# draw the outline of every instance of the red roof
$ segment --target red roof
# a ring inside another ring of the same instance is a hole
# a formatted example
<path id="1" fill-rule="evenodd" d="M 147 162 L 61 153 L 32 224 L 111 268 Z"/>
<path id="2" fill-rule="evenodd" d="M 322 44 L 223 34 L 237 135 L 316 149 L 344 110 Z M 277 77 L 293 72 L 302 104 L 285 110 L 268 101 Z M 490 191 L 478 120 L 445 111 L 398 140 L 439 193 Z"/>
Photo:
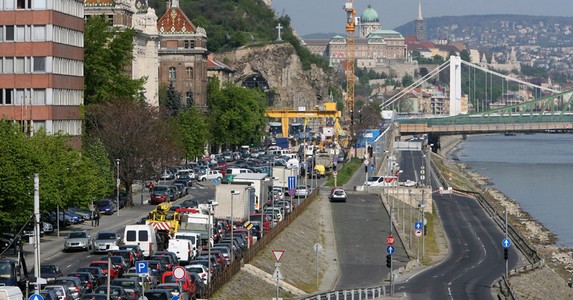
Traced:
<path id="1" fill-rule="evenodd" d="M 195 25 L 191 22 L 184 12 L 178 7 L 172 7 L 167 10 L 163 16 L 158 20 L 157 27 L 161 34 L 169 34 L 194 33 L 196 29 Z"/>

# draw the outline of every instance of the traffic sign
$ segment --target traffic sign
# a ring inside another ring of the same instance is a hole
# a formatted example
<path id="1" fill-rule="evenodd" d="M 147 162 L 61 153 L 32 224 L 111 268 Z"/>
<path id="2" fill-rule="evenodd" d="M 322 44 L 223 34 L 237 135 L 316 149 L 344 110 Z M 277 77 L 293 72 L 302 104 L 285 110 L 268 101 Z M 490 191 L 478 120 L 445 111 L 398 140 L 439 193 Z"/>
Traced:
<path id="1" fill-rule="evenodd" d="M 502 246 L 505 248 L 509 248 L 511 246 L 511 242 L 510 239 L 506 238 L 505 237 L 502 241 Z"/>
<path id="2" fill-rule="evenodd" d="M 281 259 L 283 254 L 284 254 L 284 250 L 272 250 L 272 252 L 276 260 L 276 262 L 280 262 Z"/>
<path id="3" fill-rule="evenodd" d="M 281 272 L 280 273 L 280 269 L 277 267 L 274 272 L 272 276 L 273 280 L 283 280 L 284 278 Z"/>
<path id="4" fill-rule="evenodd" d="M 213 181 L 215 184 L 218 184 L 220 180 L 219 180 L 218 176 L 217 178 L 214 178 Z"/>
<path id="5" fill-rule="evenodd" d="M 416 230 L 420 230 L 424 227 L 423 226 L 422 222 L 415 222 L 415 228 Z"/>
<path id="6" fill-rule="evenodd" d="M 322 249 L 322 245 L 318 243 L 315 243 L 313 247 L 314 251 L 317 252 L 321 252 L 323 248 Z"/>
<path id="7" fill-rule="evenodd" d="M 333 176 L 337 176 L 337 171 L 333 171 Z"/>
<path id="8" fill-rule="evenodd" d="M 294 196 L 295 194 L 295 189 L 289 189 L 289 191 L 288 191 L 290 196 Z"/>
<path id="9" fill-rule="evenodd" d="M 296 189 L 296 176 L 288 176 L 288 187 L 289 191 L 292 189 Z"/>
<path id="10" fill-rule="evenodd" d="M 171 300 L 179 300 L 180 299 L 178 295 L 176 295 L 172 297 Z"/>
<path id="11" fill-rule="evenodd" d="M 375 168 L 372 166 L 370 166 L 370 172 L 374 172 Z"/>
<path id="12" fill-rule="evenodd" d="M 422 235 L 422 231 L 420 230 L 416 230 L 415 233 L 416 238 L 417 237 L 421 237 Z"/>
<path id="13" fill-rule="evenodd" d="M 253 225 L 251 222 L 247 221 L 242 225 L 246 228 L 249 229 L 250 229 L 254 226 Z"/>
<path id="14" fill-rule="evenodd" d="M 136 262 L 136 273 L 140 274 L 144 274 L 149 273 L 148 262 L 146 261 L 138 261 L 140 262 Z"/>
<path id="15" fill-rule="evenodd" d="M 180 280 L 184 278 L 185 276 L 185 270 L 182 266 L 178 266 L 173 269 L 173 277 L 176 279 Z"/>
<path id="16" fill-rule="evenodd" d="M 35 294 L 30 295 L 28 299 L 31 300 L 44 300 L 43 296 L 39 295 L 41 294 L 37 294 L 33 293 Z"/>
<path id="17" fill-rule="evenodd" d="M 386 239 L 386 243 L 390 246 L 393 246 L 395 242 L 395 241 L 394 237 L 390 235 L 390 237 L 389 235 Z"/>
<path id="18" fill-rule="evenodd" d="M 420 178 L 420 180 L 423 180 L 421 181 L 425 180 L 426 176 L 425 178 L 425 175 L 421 175 Z"/>
<path id="19" fill-rule="evenodd" d="M 369 164 L 369 160 L 367 159 L 364 160 L 364 165 L 368 166 L 367 165 Z"/>
<path id="20" fill-rule="evenodd" d="M 387 253 L 391 255 L 395 252 L 395 247 L 391 246 L 387 246 Z"/>

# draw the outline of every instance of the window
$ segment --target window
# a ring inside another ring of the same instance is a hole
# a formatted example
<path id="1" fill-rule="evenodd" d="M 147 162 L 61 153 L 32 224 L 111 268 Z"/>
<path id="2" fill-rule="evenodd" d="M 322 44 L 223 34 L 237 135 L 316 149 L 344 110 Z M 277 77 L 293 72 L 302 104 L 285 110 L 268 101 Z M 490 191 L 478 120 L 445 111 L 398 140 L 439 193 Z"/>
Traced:
<path id="1" fill-rule="evenodd" d="M 6 27 L 6 41 L 13 41 L 14 39 L 14 27 L 13 25 L 9 25 L 7 26 Z"/>
<path id="2" fill-rule="evenodd" d="M 139 233 L 139 241 L 148 241 L 149 239 L 148 232 L 144 230 L 140 230 Z"/>
<path id="3" fill-rule="evenodd" d="M 33 66 L 34 64 L 33 72 L 45 72 L 46 68 L 46 57 L 34 57 L 33 59 L 34 63 Z"/>
<path id="4" fill-rule="evenodd" d="M 16 26 L 15 33 L 15 41 L 25 41 L 25 26 L 21 25 L 23 26 Z"/>
<path id="5" fill-rule="evenodd" d="M 169 69 L 169 73 L 168 78 L 171 82 L 172 81 L 176 80 L 176 68 L 174 67 L 170 67 Z"/>
<path id="6" fill-rule="evenodd" d="M 4 27 L 2 26 L 0 26 L 0 42 L 4 41 Z M 2 0 L 0 0 L 1 3 Z"/>
<path id="7" fill-rule="evenodd" d="M 20 74 L 24 73 L 25 69 L 25 58 L 23 57 L 16 57 L 14 65 L 14 73 Z"/>
<path id="8" fill-rule="evenodd" d="M 4 104 L 12 104 L 13 102 L 13 89 L 5 89 L 4 98 Z"/>
<path id="9" fill-rule="evenodd" d="M 46 9 L 46 0 L 32 0 L 32 9 Z"/>
<path id="10" fill-rule="evenodd" d="M 32 95 L 32 104 L 35 105 L 45 105 L 46 103 L 46 90 L 44 89 L 34 89 Z"/>
<path id="11" fill-rule="evenodd" d="M 193 79 L 193 68 L 191 67 L 186 67 L 186 76 L 188 80 L 191 79 Z"/>
<path id="12" fill-rule="evenodd" d="M 184 43 L 184 48 L 188 49 L 195 48 L 195 41 L 193 40 L 185 40 Z"/>
<path id="13" fill-rule="evenodd" d="M 10 57 L 6 58 L 5 59 L 4 65 L 5 67 L 4 69 L 6 74 L 10 74 L 14 73 L 14 58 Z"/>
<path id="14" fill-rule="evenodd" d="M 14 1 L 12 0 L 6 0 L 8 1 L 4 1 L 4 9 L 7 10 L 13 10 L 14 8 Z"/>
<path id="15" fill-rule="evenodd" d="M 32 40 L 35 41 L 46 41 L 46 26 L 44 25 L 35 25 L 33 28 L 33 33 Z"/>

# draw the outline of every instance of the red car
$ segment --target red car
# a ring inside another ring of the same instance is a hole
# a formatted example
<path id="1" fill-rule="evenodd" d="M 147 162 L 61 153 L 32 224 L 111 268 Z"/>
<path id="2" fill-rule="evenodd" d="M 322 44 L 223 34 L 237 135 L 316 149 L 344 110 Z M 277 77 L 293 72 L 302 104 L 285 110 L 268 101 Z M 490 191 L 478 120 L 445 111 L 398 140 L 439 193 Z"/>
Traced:
<path id="1" fill-rule="evenodd" d="M 97 267 L 101 269 L 102 269 L 103 273 L 107 276 L 108 268 L 108 261 L 99 260 L 97 261 L 92 261 L 89 266 L 90 267 Z M 115 279 L 118 276 L 119 272 L 118 266 L 117 266 L 112 263 L 111 267 L 110 272 L 111 279 Z"/>
<path id="2" fill-rule="evenodd" d="M 255 214 L 251 214 L 249 218 L 250 221 L 252 222 L 256 222 L 260 224 L 262 223 L 263 224 L 264 232 L 266 232 L 270 231 L 271 227 L 270 228 L 271 221 L 271 217 L 266 214 L 257 213 Z"/>

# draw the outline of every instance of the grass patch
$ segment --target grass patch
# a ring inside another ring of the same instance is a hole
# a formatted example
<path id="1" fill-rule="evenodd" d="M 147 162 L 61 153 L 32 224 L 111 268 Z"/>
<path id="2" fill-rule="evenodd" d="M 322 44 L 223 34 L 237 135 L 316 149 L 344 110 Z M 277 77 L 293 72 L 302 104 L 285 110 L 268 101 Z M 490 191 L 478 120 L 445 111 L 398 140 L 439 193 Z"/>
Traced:
<path id="1" fill-rule="evenodd" d="M 432 258 L 440 255 L 440 250 L 437 241 L 437 231 L 441 229 L 438 218 L 435 213 L 431 214 L 425 213 L 424 217 L 428 220 L 426 234 L 424 242 L 424 246 L 425 254 L 422 263 L 425 265 L 429 265 L 433 263 Z"/>
<path id="2" fill-rule="evenodd" d="M 361 159 L 356 158 L 352 158 L 351 161 L 343 165 L 343 167 L 339 170 L 337 170 L 337 185 L 342 186 L 348 182 L 352 177 L 357 170 L 361 167 L 362 163 Z M 334 184 L 334 178 L 332 174 L 330 174 L 324 186 L 328 186 L 332 187 Z"/>

